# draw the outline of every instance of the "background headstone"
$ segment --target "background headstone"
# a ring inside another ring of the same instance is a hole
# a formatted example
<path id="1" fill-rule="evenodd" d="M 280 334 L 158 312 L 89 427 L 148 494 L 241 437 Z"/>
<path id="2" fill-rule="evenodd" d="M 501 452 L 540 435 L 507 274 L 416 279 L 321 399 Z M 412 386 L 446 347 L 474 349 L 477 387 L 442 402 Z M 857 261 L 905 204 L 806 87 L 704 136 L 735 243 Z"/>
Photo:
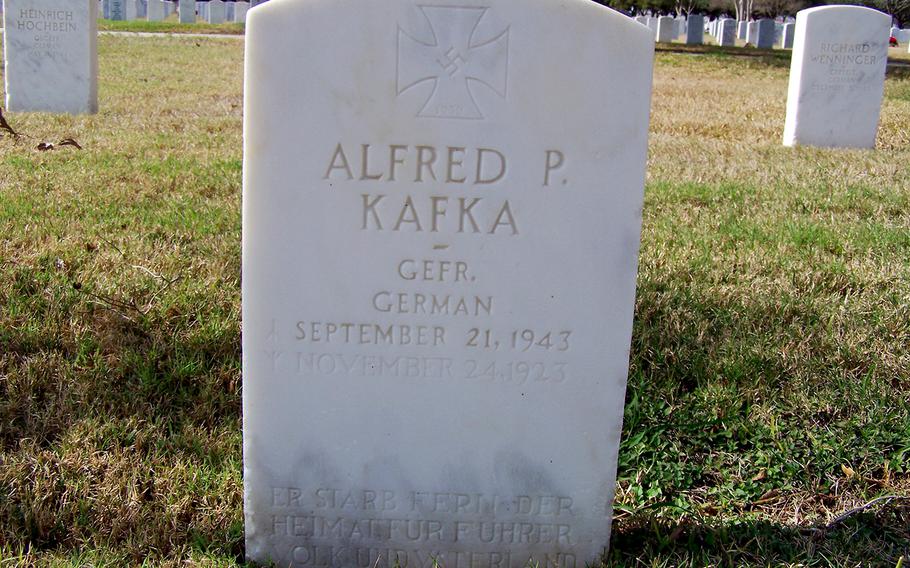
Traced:
<path id="1" fill-rule="evenodd" d="M 166 11 L 167 9 L 164 0 L 148 0 L 147 11 L 147 20 L 151 22 L 161 21 L 165 19 L 167 15 Z"/>
<path id="2" fill-rule="evenodd" d="M 889 16 L 869 8 L 854 6 L 825 6 L 800 11 L 797 15 L 795 39 L 791 63 L 784 142 L 786 146 L 801 145 L 869 148 L 874 147 L 882 99 L 887 61 Z"/>
<path id="3" fill-rule="evenodd" d="M 196 4 L 195 0 L 179 0 L 178 6 L 180 23 L 185 24 L 196 23 Z"/>
<path id="4" fill-rule="evenodd" d="M 695 45 L 699 45 L 703 43 L 704 39 L 704 17 L 700 15 L 690 14 L 687 24 L 686 39 L 686 44 Z"/>
<path id="5" fill-rule="evenodd" d="M 758 21 L 749 21 L 748 24 L 746 34 L 746 42 L 753 46 L 757 46 L 758 30 Z"/>
<path id="6" fill-rule="evenodd" d="M 775 22 L 770 19 L 761 19 L 756 22 L 756 36 L 754 44 L 756 48 L 763 49 L 772 49 L 775 43 Z"/>
<path id="7" fill-rule="evenodd" d="M 272 1 L 248 12 L 244 120 L 243 334 L 244 460 L 246 553 L 254 560 L 285 566 L 428 566 L 523 567 L 532 559 L 544 566 L 581 567 L 598 560 L 608 541 L 631 336 L 647 142 L 650 83 L 654 44 L 651 34 L 625 16 L 587 0 L 535 3 L 530 11 L 527 0 L 498 0 L 482 5 L 429 5 L 401 0 Z"/>
<path id="8" fill-rule="evenodd" d="M 250 7 L 248 2 L 240 1 L 241 2 L 236 2 L 234 16 L 234 22 L 239 23 L 245 23 L 248 9 Z"/>
<path id="9" fill-rule="evenodd" d="M 737 39 L 745 40 L 747 37 L 748 21 L 739 21 L 737 25 Z"/>
<path id="10" fill-rule="evenodd" d="M 3 40 L 4 44 L 6 109 L 12 112 L 45 112 L 79 114 L 98 112 L 97 90 L 98 70 L 97 47 L 98 0 L 5 0 Z"/>
<path id="11" fill-rule="evenodd" d="M 784 49 L 792 49 L 793 47 L 795 32 L 795 23 L 786 23 L 783 27 L 781 38 L 781 47 Z"/>
<path id="12" fill-rule="evenodd" d="M 662 16 L 657 19 L 657 41 L 668 43 L 676 39 L 678 30 L 676 20 L 669 16 Z"/>
<path id="13" fill-rule="evenodd" d="M 226 18 L 226 10 L 225 3 L 221 0 L 210 0 L 207 4 L 207 22 L 211 24 L 221 24 L 225 22 Z"/>
<path id="14" fill-rule="evenodd" d="M 720 21 L 718 36 L 718 44 L 721 46 L 735 46 L 736 34 L 736 28 L 737 22 L 733 19 L 728 18 Z"/>

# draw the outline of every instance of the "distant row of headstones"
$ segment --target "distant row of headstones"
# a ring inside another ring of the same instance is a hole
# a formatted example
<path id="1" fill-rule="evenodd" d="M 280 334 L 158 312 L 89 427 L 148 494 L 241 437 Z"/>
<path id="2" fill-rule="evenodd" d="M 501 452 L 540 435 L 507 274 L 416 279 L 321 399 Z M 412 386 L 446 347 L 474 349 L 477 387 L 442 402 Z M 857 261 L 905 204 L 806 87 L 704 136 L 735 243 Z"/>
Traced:
<path id="1" fill-rule="evenodd" d="M 730 18 L 708 19 L 698 14 L 691 14 L 687 17 L 639 15 L 634 20 L 652 30 L 656 42 L 668 43 L 682 39 L 686 45 L 700 45 L 704 43 L 704 35 L 708 34 L 720 46 L 735 46 L 737 39 L 744 40 L 747 44 L 760 49 L 771 49 L 777 46 L 783 49 L 792 49 L 794 45 L 796 18 L 786 18 L 782 21 L 767 19 L 740 21 Z M 910 39 L 910 29 L 901 29 L 894 27 L 890 31 L 890 37 L 895 37 L 902 45 Z"/>
<path id="2" fill-rule="evenodd" d="M 784 47 L 794 46 L 788 102 L 785 143 L 836 146 L 873 147 L 875 141 L 886 68 L 890 17 L 876 10 L 847 6 L 829 6 L 800 11 L 794 23 L 783 23 L 782 34 Z M 11 111 L 38 111 L 72 113 L 89 113 L 97 111 L 97 23 L 99 8 L 98 0 L 41 0 L 41 5 L 59 4 L 59 9 L 34 8 L 35 0 L 6 0 L 4 19 L 6 34 L 6 108 Z M 691 15 L 687 23 L 686 43 L 697 43 L 705 30 L 717 34 L 725 44 L 729 41 L 733 26 L 731 18 L 706 23 L 701 16 Z M 244 17 L 249 3 L 214 0 L 197 4 L 191 0 L 181 0 L 179 7 L 196 17 L 196 8 L 204 3 L 211 22 L 225 15 L 225 4 L 235 4 L 234 15 Z M 747 42 L 753 37 L 760 48 L 774 38 L 775 21 L 761 20 L 756 22 L 740 22 L 738 36 L 745 29 Z M 667 41 L 680 34 L 679 22 L 670 16 L 643 21 L 646 26 L 655 26 L 657 41 Z M 157 15 L 166 13 L 173 1 L 148 0 L 147 9 Z M 108 10 L 115 13 L 137 0 L 104 0 Z M 468 55 L 464 52 L 451 64 L 456 72 Z M 453 60 L 450 52 L 449 59 L 437 58 L 433 61 Z"/>
<path id="3" fill-rule="evenodd" d="M 214 0 L 197 1 L 193 0 L 182 0 L 178 3 L 174 0 L 98 0 L 100 5 L 99 17 L 117 21 L 127 21 L 145 19 L 149 21 L 163 21 L 171 15 L 179 12 L 179 23 L 196 23 L 198 17 L 211 24 L 219 24 L 229 22 L 244 23 L 248 9 L 268 0 L 238 0 L 234 1 Z"/>

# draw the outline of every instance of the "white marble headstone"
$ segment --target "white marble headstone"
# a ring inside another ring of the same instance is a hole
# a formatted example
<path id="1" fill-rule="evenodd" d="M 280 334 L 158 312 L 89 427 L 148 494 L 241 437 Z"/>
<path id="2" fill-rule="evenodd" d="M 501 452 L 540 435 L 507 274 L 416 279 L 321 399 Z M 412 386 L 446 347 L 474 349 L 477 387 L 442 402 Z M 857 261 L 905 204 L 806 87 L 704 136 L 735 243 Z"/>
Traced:
<path id="1" fill-rule="evenodd" d="M 456 5 L 397 0 L 272 0 L 248 12 L 244 120 L 243 265 L 243 389 L 246 552 L 251 559 L 285 566 L 420 566 L 524 568 L 530 558 L 545 566 L 580 568 L 596 560 L 608 544 L 631 332 L 643 197 L 653 46 L 651 33 L 630 19 L 588 0 L 492 0 Z"/>
<path id="2" fill-rule="evenodd" d="M 657 19 L 657 42 L 672 42 L 677 36 L 678 29 L 676 20 L 672 17 L 668 16 L 662 16 Z"/>
<path id="3" fill-rule="evenodd" d="M 782 30 L 781 35 L 781 47 L 784 49 L 792 49 L 793 47 L 795 32 L 795 23 L 785 23 Z"/>
<path id="4" fill-rule="evenodd" d="M 693 45 L 700 45 L 703 43 L 704 33 L 704 17 L 701 15 L 691 14 L 688 19 L 686 33 L 686 44 Z"/>
<path id="5" fill-rule="evenodd" d="M 775 42 L 775 22 L 770 19 L 761 19 L 756 22 L 756 30 L 754 44 L 756 48 L 763 49 L 772 49 Z"/>
<path id="6" fill-rule="evenodd" d="M 207 22 L 211 24 L 220 24 L 225 22 L 226 18 L 226 10 L 225 3 L 221 0 L 209 0 L 206 15 Z"/>
<path id="7" fill-rule="evenodd" d="M 167 9 L 164 0 L 148 0 L 147 11 L 147 20 L 151 22 L 161 21 L 164 20 L 167 14 L 166 11 Z"/>
<path id="8" fill-rule="evenodd" d="M 240 1 L 235 3 L 234 17 L 234 22 L 239 23 L 243 23 L 246 21 L 247 13 L 249 9 L 249 3 L 244 1 Z"/>
<path id="9" fill-rule="evenodd" d="M 735 19 L 729 18 L 721 21 L 718 37 L 718 43 L 722 46 L 736 46 L 736 39 L 737 23 Z"/>
<path id="10" fill-rule="evenodd" d="M 737 25 L 737 38 L 743 40 L 747 39 L 748 21 L 739 21 Z"/>
<path id="11" fill-rule="evenodd" d="M 196 0 L 180 0 L 178 4 L 179 18 L 179 22 L 183 24 L 196 23 Z"/>
<path id="12" fill-rule="evenodd" d="M 826 147 L 874 147 L 882 101 L 887 60 L 889 16 L 873 9 L 856 6 L 824 6 L 800 11 L 797 15 L 794 47 L 792 56 L 784 137 L 785 146 L 808 145 Z"/>
<path id="13" fill-rule="evenodd" d="M 6 109 L 12 112 L 45 112 L 78 114 L 98 112 L 97 88 L 98 82 L 97 29 L 98 0 L 5 0 L 3 40 L 4 44 Z"/>

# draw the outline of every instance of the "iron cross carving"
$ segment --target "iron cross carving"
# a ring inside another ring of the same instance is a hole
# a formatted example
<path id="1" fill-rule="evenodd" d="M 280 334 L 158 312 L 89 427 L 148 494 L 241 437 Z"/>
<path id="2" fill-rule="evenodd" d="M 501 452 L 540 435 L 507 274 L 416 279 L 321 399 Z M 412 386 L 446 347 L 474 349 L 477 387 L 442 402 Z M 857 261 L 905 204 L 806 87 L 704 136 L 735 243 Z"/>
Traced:
<path id="1" fill-rule="evenodd" d="M 485 7 L 429 6 L 417 6 L 426 19 L 433 37 L 429 43 L 416 38 L 398 26 L 398 53 L 397 92 L 399 96 L 416 85 L 432 80 L 434 88 L 416 116 L 430 118 L 483 119 L 484 115 L 478 105 L 472 89 L 482 85 L 502 98 L 506 98 L 509 57 L 509 26 L 492 37 L 477 37 L 477 30 L 489 8 Z"/>

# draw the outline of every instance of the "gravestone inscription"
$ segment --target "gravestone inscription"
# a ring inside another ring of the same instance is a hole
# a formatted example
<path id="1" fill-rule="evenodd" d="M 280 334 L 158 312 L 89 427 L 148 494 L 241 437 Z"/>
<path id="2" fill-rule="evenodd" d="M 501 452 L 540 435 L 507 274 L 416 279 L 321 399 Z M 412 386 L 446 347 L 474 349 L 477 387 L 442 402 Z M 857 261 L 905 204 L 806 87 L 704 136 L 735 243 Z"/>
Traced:
<path id="1" fill-rule="evenodd" d="M 874 146 L 882 101 L 887 60 L 889 16 L 873 9 L 856 6 L 824 6 L 800 11 L 797 16 L 788 92 L 784 144 L 788 146 L 801 145 L 869 148 Z"/>
<path id="2" fill-rule="evenodd" d="M 269 2 L 248 12 L 244 120 L 243 312 L 244 460 L 246 551 L 250 558 L 283 566 L 423 566 L 524 568 L 530 559 L 550 567 L 579 568 L 597 560 L 608 542 L 628 362 L 641 220 L 653 49 L 652 33 L 623 15 L 587 0 L 492 0 L 461 5 L 430 5 L 409 0 L 311 0 Z"/>
<path id="3" fill-rule="evenodd" d="M 97 30 L 98 8 L 97 0 L 5 0 L 3 44 L 6 109 L 15 112 L 45 112 L 79 114 L 96 112 L 98 107 L 97 90 L 98 67 L 97 48 Z"/>

